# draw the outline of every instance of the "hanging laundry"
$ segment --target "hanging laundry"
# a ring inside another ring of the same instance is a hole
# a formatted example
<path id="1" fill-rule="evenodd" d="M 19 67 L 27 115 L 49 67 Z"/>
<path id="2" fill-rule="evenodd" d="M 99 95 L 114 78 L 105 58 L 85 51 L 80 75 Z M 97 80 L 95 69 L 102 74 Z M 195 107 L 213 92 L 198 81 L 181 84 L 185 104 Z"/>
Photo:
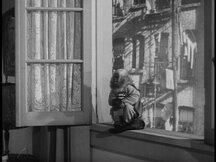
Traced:
<path id="1" fill-rule="evenodd" d="M 188 66 L 187 56 L 183 56 L 181 57 L 180 58 L 180 79 L 187 80 L 188 75 L 187 70 L 187 66 L 188 68 L 187 64 Z"/>
<path id="2" fill-rule="evenodd" d="M 182 28 L 181 21 L 179 21 L 179 33 L 180 41 L 180 45 L 183 45 L 184 43 L 183 37 L 183 33 L 184 33 Z"/>
<path id="3" fill-rule="evenodd" d="M 186 37 L 185 30 L 182 34 L 182 39 L 183 43 L 186 43 Z"/>
<path id="4" fill-rule="evenodd" d="M 171 69 L 166 69 L 166 87 L 167 89 L 171 89 L 174 90 L 174 79 L 173 76 L 174 78 L 173 74 L 173 70 Z"/>
<path id="5" fill-rule="evenodd" d="M 194 61 L 195 57 L 194 57 L 197 52 L 197 45 L 196 40 L 194 36 L 192 31 L 191 30 L 189 35 L 189 32 L 183 32 L 182 37 L 185 47 L 184 45 L 184 56 L 187 56 L 187 61 L 190 62 L 190 68 L 193 69 L 194 65 Z"/>
<path id="6" fill-rule="evenodd" d="M 187 36 L 186 39 L 186 48 L 187 46 L 185 54 L 187 56 L 188 60 L 188 62 L 190 62 L 190 58 L 191 54 L 190 55 L 191 51 L 191 42 L 189 38 Z"/>
<path id="7" fill-rule="evenodd" d="M 194 63 L 194 58 L 195 60 L 194 55 L 196 54 L 197 50 L 197 44 L 195 41 L 193 44 L 192 42 L 191 51 L 191 58 L 190 63 L 191 61 L 190 68 L 193 69 Z"/>

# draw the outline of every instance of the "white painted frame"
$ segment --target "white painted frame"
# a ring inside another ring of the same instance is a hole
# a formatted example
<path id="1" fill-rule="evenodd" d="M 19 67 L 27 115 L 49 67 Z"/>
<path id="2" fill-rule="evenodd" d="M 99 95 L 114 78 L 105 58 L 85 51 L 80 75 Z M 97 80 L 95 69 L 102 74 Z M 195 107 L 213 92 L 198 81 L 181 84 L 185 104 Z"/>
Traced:
<path id="1" fill-rule="evenodd" d="M 93 17 L 92 2 L 94 0 L 83 0 L 83 61 L 83 72 L 82 77 L 83 81 L 82 90 L 82 111 L 72 112 L 27 112 L 27 102 L 26 98 L 27 92 L 27 87 L 26 83 L 27 79 L 27 65 L 25 61 L 26 49 L 26 15 L 25 0 L 20 0 L 15 2 L 16 28 L 15 30 L 16 34 L 16 67 L 16 124 L 19 128 L 19 126 L 30 126 L 53 125 L 82 125 L 91 124 L 92 97 L 91 89 L 92 85 L 92 39 L 93 29 L 92 22 Z"/>
<path id="2" fill-rule="evenodd" d="M 110 115 L 110 107 L 108 104 L 108 97 L 110 90 L 109 84 L 112 73 L 112 0 L 96 0 L 96 64 L 96 75 L 97 73 L 96 80 L 96 86 L 97 84 L 96 91 L 96 101 L 97 105 L 96 110 L 97 116 L 97 120 L 96 122 L 102 123 L 106 122 L 110 122 L 112 121 Z"/>

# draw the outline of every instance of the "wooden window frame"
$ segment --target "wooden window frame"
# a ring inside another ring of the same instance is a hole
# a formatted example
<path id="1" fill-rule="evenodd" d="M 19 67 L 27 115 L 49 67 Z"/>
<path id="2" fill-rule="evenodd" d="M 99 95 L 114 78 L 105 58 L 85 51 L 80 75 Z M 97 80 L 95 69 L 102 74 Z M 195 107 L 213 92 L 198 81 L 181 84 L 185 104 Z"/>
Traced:
<path id="1" fill-rule="evenodd" d="M 211 59 L 215 56 L 215 49 L 214 45 L 215 41 L 215 34 L 214 36 L 215 30 L 215 20 L 214 1 L 205 1 L 204 10 L 204 16 L 209 18 L 204 19 L 205 28 L 204 33 L 205 33 L 204 40 L 205 38 L 204 49 L 205 56 L 204 60 L 205 76 L 204 74 L 205 82 L 205 108 L 204 106 L 205 112 L 204 121 L 205 125 L 204 132 L 205 142 L 206 144 L 215 145 L 215 123 L 214 125 L 215 117 L 214 111 L 215 107 L 214 98 L 215 92 L 214 85 L 215 87 L 215 83 L 214 81 L 215 77 L 216 76 L 212 75 L 214 71 L 214 64 Z"/>
<path id="2" fill-rule="evenodd" d="M 83 9 L 77 8 L 79 9 L 73 8 L 73 11 L 83 12 L 83 39 L 82 37 L 83 43 L 82 47 L 83 55 L 83 60 L 67 60 L 69 61 L 61 60 L 57 60 L 53 61 L 47 60 L 26 60 L 26 36 L 27 32 L 26 23 L 26 16 L 27 10 L 32 9 L 40 9 L 38 8 L 25 8 L 25 0 L 15 1 L 16 29 L 15 28 L 16 39 L 16 57 L 16 119 L 16 126 L 31 126 L 54 125 L 86 125 L 91 124 L 91 119 L 92 99 L 91 95 L 92 73 L 92 68 L 91 64 L 92 58 L 92 30 L 88 30 L 92 28 L 92 0 L 83 0 Z M 27 92 L 27 87 L 26 83 L 27 79 L 27 64 L 32 62 L 56 63 L 60 62 L 69 63 L 81 63 L 83 68 L 82 73 L 82 106 L 81 111 L 73 112 L 27 112 L 27 102 L 26 98 Z M 46 8 L 41 8 L 44 10 L 51 10 Z M 66 10 L 68 9 L 59 8 L 62 10 Z"/>

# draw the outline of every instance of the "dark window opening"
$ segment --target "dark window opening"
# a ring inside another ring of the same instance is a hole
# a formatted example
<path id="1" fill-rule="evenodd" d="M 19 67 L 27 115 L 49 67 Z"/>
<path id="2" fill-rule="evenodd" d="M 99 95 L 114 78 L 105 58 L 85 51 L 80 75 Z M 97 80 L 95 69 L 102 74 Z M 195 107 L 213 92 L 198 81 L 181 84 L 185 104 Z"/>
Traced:
<path id="1" fill-rule="evenodd" d="M 163 9 L 170 8 L 171 1 L 169 0 L 157 0 L 155 1 L 156 7 L 156 9 L 159 10 Z"/>
<path id="2" fill-rule="evenodd" d="M 181 3 L 183 5 L 191 4 L 196 3 L 200 3 L 200 0 L 182 0 Z"/>
<path id="3" fill-rule="evenodd" d="M 134 3 L 132 4 L 136 5 L 145 4 L 146 2 L 146 0 L 134 0 Z"/>

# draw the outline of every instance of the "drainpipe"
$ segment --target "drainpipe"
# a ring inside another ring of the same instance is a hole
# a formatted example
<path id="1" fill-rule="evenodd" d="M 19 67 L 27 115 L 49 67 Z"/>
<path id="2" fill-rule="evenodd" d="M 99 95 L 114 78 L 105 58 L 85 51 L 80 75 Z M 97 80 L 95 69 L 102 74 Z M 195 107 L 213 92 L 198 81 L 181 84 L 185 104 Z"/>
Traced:
<path id="1" fill-rule="evenodd" d="M 177 57 L 179 56 L 178 35 L 178 23 L 179 19 L 178 18 L 179 10 L 178 8 L 179 4 L 179 0 L 172 0 L 172 7 L 171 5 L 172 11 L 172 61 L 173 79 L 174 86 L 173 93 L 173 131 L 178 131 L 178 123 L 179 119 L 177 103 L 177 69 Z"/>

